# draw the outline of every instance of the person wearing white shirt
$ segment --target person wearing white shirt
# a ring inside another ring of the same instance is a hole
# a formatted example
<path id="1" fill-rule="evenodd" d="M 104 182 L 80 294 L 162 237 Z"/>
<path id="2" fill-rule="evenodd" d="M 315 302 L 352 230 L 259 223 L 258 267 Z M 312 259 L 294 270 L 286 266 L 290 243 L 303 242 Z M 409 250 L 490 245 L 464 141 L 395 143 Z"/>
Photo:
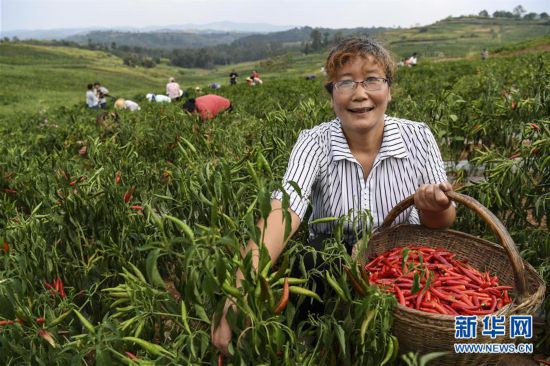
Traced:
<path id="1" fill-rule="evenodd" d="M 99 106 L 98 103 L 98 99 L 95 91 L 93 87 L 93 84 L 88 84 L 87 87 L 88 89 L 86 93 L 86 103 L 89 109 L 98 110 Z"/>
<path id="2" fill-rule="evenodd" d="M 102 109 L 107 109 L 106 96 L 110 95 L 109 94 L 109 90 L 106 87 L 102 86 L 100 82 L 96 81 L 94 84 L 95 91 L 97 95 L 99 107 Z"/>
<path id="3" fill-rule="evenodd" d="M 146 95 L 146 99 L 150 102 L 154 101 L 158 103 L 169 103 L 172 101 L 171 100 L 168 96 L 160 94 L 149 93 L 147 94 Z"/>
<path id="4" fill-rule="evenodd" d="M 413 53 L 411 57 L 408 58 L 405 62 L 406 65 L 410 67 L 416 66 L 417 64 L 417 53 Z"/>
<path id="5" fill-rule="evenodd" d="M 130 100 L 126 100 L 122 98 L 118 98 L 120 99 L 117 99 L 114 105 L 116 109 L 127 109 L 131 111 L 136 111 L 141 109 L 139 105 L 135 102 Z"/>
<path id="6" fill-rule="evenodd" d="M 183 95 L 183 91 L 181 90 L 180 85 L 176 82 L 174 77 L 170 77 L 168 82 L 166 86 L 166 93 L 171 100 L 179 100 L 179 98 Z"/>
<path id="7" fill-rule="evenodd" d="M 426 124 L 387 116 L 386 112 L 390 99 L 395 67 L 389 52 L 378 43 L 368 38 L 353 37 L 342 41 L 330 52 L 325 64 L 328 82 L 326 86 L 336 118 L 301 132 L 290 156 L 281 191 L 272 192 L 271 212 L 266 219 L 260 219 L 256 225 L 273 264 L 277 261 L 289 240 L 306 218 L 306 213 L 311 211 L 310 221 L 330 217 L 348 217 L 344 226 L 343 244 L 349 254 L 360 237 L 363 225 L 375 231 L 393 206 L 413 194 L 415 207 L 402 213 L 394 222 L 419 224 L 432 228 L 443 228 L 451 225 L 456 217 L 455 208 L 445 193 L 453 190 L 447 179 L 440 152 L 433 135 Z M 228 298 L 219 322 L 212 327 L 212 344 L 226 354 L 232 336 L 227 317 L 227 310 L 236 306 Z M 323 240 L 331 237 L 336 223 L 309 226 L 309 245 L 321 251 Z M 250 239 L 242 256 L 251 251 L 253 265 L 257 268 L 259 260 L 259 244 Z M 314 261 L 307 252 L 303 255 L 305 270 L 309 271 L 324 264 Z M 365 210 L 371 213 L 374 223 L 362 222 Z M 314 303 L 309 311 L 318 313 L 322 304 Z M 289 197 L 287 212 L 283 213 L 283 197 Z M 236 278 L 238 287 L 244 274 L 237 270 Z M 318 294 L 322 291 L 324 284 L 318 281 L 315 286 Z M 308 318 L 301 307 L 297 319 Z M 285 235 L 287 224 L 291 231 Z"/>

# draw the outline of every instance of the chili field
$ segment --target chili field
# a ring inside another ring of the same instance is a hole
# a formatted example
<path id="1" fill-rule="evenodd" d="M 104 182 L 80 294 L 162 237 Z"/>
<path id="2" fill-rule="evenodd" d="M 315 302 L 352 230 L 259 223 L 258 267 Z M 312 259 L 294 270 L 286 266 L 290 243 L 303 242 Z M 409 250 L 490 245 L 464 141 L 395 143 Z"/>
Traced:
<path id="1" fill-rule="evenodd" d="M 322 81 L 285 77 L 265 79 L 262 86 L 224 86 L 218 93 L 231 99 L 235 109 L 205 123 L 183 112 L 178 104 L 153 104 L 137 99 L 143 109 L 138 112 L 120 111 L 100 125 L 96 121 L 97 113 L 78 106 L 13 116 L 0 124 L 0 364 L 7 365 L 107 364 L 218 365 L 220 355 L 210 344 L 211 322 L 219 315 L 227 296 L 235 297 L 239 311 L 228 316 L 235 335 L 223 364 L 252 365 L 376 365 L 409 362 L 398 356 L 399 345 L 391 331 L 392 311 L 397 299 L 373 286 L 366 287 L 366 297 L 358 297 L 349 279 L 357 270 L 340 241 L 345 218 L 339 219 L 333 240 L 328 241 L 322 253 L 305 246 L 308 226 L 304 222 L 277 263 L 271 265 L 265 250 L 261 251 L 259 272 L 253 271 L 251 256 L 241 257 L 240 250 L 251 237 L 261 242 L 255 222 L 269 213 L 270 193 L 279 186 L 289 155 L 300 130 L 334 118 Z M 550 197 L 550 53 L 529 53 L 480 61 L 427 62 L 416 67 L 398 70 L 388 114 L 429 124 L 449 165 L 448 173 L 457 190 L 478 200 L 501 220 L 513 238 L 523 258 L 537 269 L 546 282 L 550 282 L 550 243 L 548 215 Z M 548 295 L 535 320 L 535 352 L 550 354 L 550 299 Z M 497 241 L 481 219 L 460 206 L 454 229 Z M 298 322 L 295 315 L 305 303 L 323 301 L 325 315 Z M 331 270 L 304 271 L 303 252 L 324 258 Z M 331 285 L 321 299 L 316 292 L 313 277 L 321 277 Z M 234 274 L 239 267 L 245 275 L 242 288 L 234 287 Z M 291 270 L 302 275 L 284 283 Z M 458 169 L 460 161 L 468 161 L 467 169 Z"/>

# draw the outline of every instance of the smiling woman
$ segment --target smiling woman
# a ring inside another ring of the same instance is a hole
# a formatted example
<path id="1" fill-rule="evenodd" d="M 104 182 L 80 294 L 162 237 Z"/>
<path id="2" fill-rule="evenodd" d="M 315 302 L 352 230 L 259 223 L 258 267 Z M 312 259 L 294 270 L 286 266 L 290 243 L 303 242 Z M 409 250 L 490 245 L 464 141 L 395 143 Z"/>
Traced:
<path id="1" fill-rule="evenodd" d="M 452 225 L 456 212 L 445 192 L 452 190 L 446 176 L 440 152 L 432 134 L 425 124 L 387 116 L 386 111 L 391 98 L 394 64 L 387 50 L 375 41 L 365 38 L 350 38 L 341 42 L 331 51 L 325 64 L 328 80 L 326 86 L 336 118 L 301 133 L 293 148 L 283 180 L 282 190 L 272 192 L 271 212 L 266 220 L 260 220 L 257 226 L 261 229 L 264 243 L 274 263 L 290 238 L 296 231 L 311 205 L 309 243 L 317 249 L 322 249 L 322 241 L 332 235 L 336 222 L 321 219 L 348 216 L 349 220 L 345 226 L 343 242 L 349 254 L 362 233 L 362 228 L 376 229 L 394 206 L 407 197 L 414 194 L 416 209 L 408 208 L 393 223 L 414 223 L 436 228 Z M 225 314 L 232 303 L 228 301 L 219 324 L 213 331 L 213 343 L 225 352 L 232 335 Z M 257 264 L 259 254 L 257 243 L 249 241 L 247 250 L 252 252 Z M 298 318 L 306 319 L 308 311 L 323 312 L 320 308 L 302 307 Z M 304 262 L 307 271 L 314 267 L 315 260 L 309 260 L 306 253 Z M 282 213 L 284 196 L 289 197 L 288 215 Z M 373 223 L 363 222 L 366 210 L 373 216 Z M 290 219 L 290 236 L 285 236 L 285 221 Z M 322 294 L 324 284 L 319 282 L 314 287 Z M 237 279 L 242 278 L 242 274 L 238 272 Z M 312 221 L 322 222 L 313 226 Z"/>

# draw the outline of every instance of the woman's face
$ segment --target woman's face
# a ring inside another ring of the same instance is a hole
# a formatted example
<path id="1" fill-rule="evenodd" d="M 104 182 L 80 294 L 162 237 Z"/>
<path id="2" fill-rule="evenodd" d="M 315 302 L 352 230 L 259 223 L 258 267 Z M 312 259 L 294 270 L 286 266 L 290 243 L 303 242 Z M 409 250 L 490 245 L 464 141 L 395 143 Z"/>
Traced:
<path id="1" fill-rule="evenodd" d="M 333 90 L 331 104 L 345 131 L 367 132 L 376 128 L 382 128 L 384 123 L 384 115 L 386 111 L 388 103 L 391 99 L 390 87 L 383 81 L 380 90 L 368 91 L 360 84 L 356 85 L 355 90 L 348 92 L 344 92 L 335 87 Z M 378 64 L 374 63 L 372 57 L 364 58 L 359 56 L 352 59 L 339 69 L 335 76 L 334 83 L 344 80 L 362 81 L 370 77 L 378 77 L 385 78 L 386 76 L 383 70 Z"/>

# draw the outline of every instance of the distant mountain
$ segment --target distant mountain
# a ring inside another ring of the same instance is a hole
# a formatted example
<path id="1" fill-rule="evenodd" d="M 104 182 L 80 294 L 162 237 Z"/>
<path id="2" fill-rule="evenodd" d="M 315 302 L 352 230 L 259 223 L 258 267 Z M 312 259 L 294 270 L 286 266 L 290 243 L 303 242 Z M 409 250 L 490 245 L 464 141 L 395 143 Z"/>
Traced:
<path id="1" fill-rule="evenodd" d="M 76 28 L 63 28 L 55 29 L 33 30 L 24 29 L 18 30 L 0 31 L 0 37 L 7 37 L 11 38 L 16 37 L 20 39 L 55 40 L 61 40 L 80 35 L 96 31 L 137 32 L 162 32 L 185 31 L 192 33 L 217 33 L 222 32 L 249 33 L 264 33 L 284 31 L 292 28 L 295 26 L 281 26 L 264 23 L 240 23 L 225 21 L 227 22 L 216 22 L 205 24 L 185 24 L 177 25 L 177 24 L 161 26 L 150 26 L 138 28 L 136 27 L 98 27 Z"/>
<path id="2" fill-rule="evenodd" d="M 22 40 L 30 39 L 43 40 L 60 40 L 65 38 L 71 36 L 79 34 L 85 34 L 98 28 L 66 28 L 62 29 L 57 29 L 35 30 L 20 30 L 0 31 L 0 37 L 7 37 L 11 38 L 16 37 Z"/>
<path id="3" fill-rule="evenodd" d="M 284 31 L 296 27 L 288 25 L 286 26 L 281 26 L 262 23 L 239 23 L 227 21 L 222 22 L 215 22 L 204 24 L 194 24 L 172 25 L 160 27 L 156 26 L 145 27 L 140 30 L 143 31 L 175 30 L 193 31 L 216 32 L 220 31 L 233 32 L 260 33 L 267 33 Z"/>
<path id="4" fill-rule="evenodd" d="M 152 49 L 170 51 L 174 49 L 193 49 L 231 43 L 240 38 L 250 35 L 250 33 L 231 32 L 223 31 L 177 31 L 171 30 L 168 31 L 132 32 L 110 31 L 95 31 L 66 37 L 64 40 L 75 42 L 82 45 L 90 43 L 110 46 L 114 43 L 118 46 L 136 47 L 148 49 Z"/>
<path id="5" fill-rule="evenodd" d="M 118 47 L 124 46 L 128 47 L 161 51 L 190 50 L 207 47 L 208 48 L 220 46 L 226 48 L 222 53 L 238 55 L 244 60 L 261 58 L 265 57 L 265 49 L 271 49 L 270 56 L 286 52 L 290 49 L 298 50 L 304 47 L 305 43 L 310 41 L 313 28 L 307 27 L 298 27 L 282 31 L 266 33 L 211 30 L 180 31 L 168 30 L 159 30 L 146 32 L 94 31 L 66 37 L 64 40 L 75 42 L 82 45 L 95 44 L 110 48 L 113 43 Z M 316 28 L 321 38 L 318 40 L 326 44 L 335 37 L 340 37 L 352 34 L 368 34 L 372 35 L 389 29 L 388 28 L 375 27 L 371 28 L 334 29 L 324 28 Z M 261 54 L 251 58 L 252 53 Z M 231 57 L 231 62 L 235 62 L 235 58 Z"/>

